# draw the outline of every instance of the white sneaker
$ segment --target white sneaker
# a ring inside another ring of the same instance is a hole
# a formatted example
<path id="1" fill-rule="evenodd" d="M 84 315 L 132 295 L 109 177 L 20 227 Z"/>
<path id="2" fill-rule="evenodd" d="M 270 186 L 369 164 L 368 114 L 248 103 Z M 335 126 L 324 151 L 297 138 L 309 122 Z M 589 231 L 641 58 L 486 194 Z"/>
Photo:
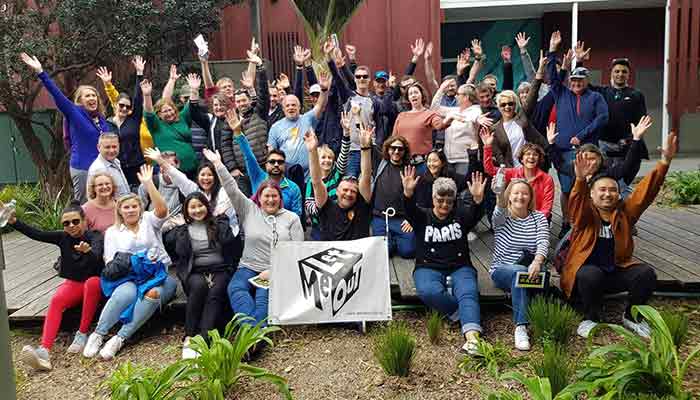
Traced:
<path id="1" fill-rule="evenodd" d="M 199 353 L 194 350 L 190 347 L 190 337 L 186 337 L 183 344 L 182 353 L 182 359 L 194 359 L 199 357 Z"/>
<path id="2" fill-rule="evenodd" d="M 93 358 L 100 350 L 102 346 L 104 340 L 104 336 L 96 333 L 92 333 L 88 338 L 87 343 L 83 350 L 83 356 L 87 358 Z"/>
<path id="3" fill-rule="evenodd" d="M 27 364 L 36 370 L 41 371 L 48 371 L 52 369 L 52 366 L 49 359 L 48 352 L 44 350 L 43 352 L 38 349 L 34 349 L 32 346 L 26 345 L 21 349 L 20 359 Z"/>
<path id="4" fill-rule="evenodd" d="M 597 322 L 595 322 L 591 320 L 583 320 L 578 326 L 577 330 L 577 334 L 584 339 L 589 337 L 589 335 L 592 329 L 597 326 Z"/>
<path id="5" fill-rule="evenodd" d="M 66 352 L 70 353 L 74 353 L 76 354 L 82 352 L 86 344 L 88 336 L 78 331 L 75 335 L 74 339 L 70 346 L 67 348 Z"/>
<path id="6" fill-rule="evenodd" d="M 470 231 L 468 234 L 468 241 L 470 242 L 474 241 L 478 239 L 478 235 L 477 237 L 476 233 Z"/>
<path id="7" fill-rule="evenodd" d="M 651 329 L 646 321 L 642 321 L 638 323 L 628 319 L 623 315 L 623 326 L 639 336 L 643 338 L 647 338 L 647 339 L 651 337 Z"/>
<path id="8" fill-rule="evenodd" d="M 122 347 L 125 340 L 117 335 L 115 335 L 108 341 L 99 353 L 101 358 L 105 360 L 111 360 Z"/>
<path id="9" fill-rule="evenodd" d="M 514 332 L 515 348 L 521 351 L 529 351 L 531 347 L 530 345 L 529 338 L 526 325 L 517 325 Z"/>

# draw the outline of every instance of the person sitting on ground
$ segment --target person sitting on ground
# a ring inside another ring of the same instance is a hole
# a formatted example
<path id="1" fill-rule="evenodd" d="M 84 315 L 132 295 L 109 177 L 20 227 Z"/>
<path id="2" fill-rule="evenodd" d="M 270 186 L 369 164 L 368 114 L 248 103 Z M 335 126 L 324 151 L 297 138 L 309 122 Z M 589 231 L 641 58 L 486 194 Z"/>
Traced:
<path id="1" fill-rule="evenodd" d="M 622 201 L 617 179 L 605 173 L 594 175 L 598 168 L 595 160 L 585 158 L 583 154 L 577 154 L 575 161 L 576 179 L 569 204 L 572 221 L 571 243 L 561 274 L 561 287 L 568 298 L 573 299 L 584 314 L 584 320 L 578 325 L 577 334 L 586 338 L 599 321 L 603 295 L 611 293 L 627 292 L 627 304 L 623 317 L 623 325 L 640 336 L 648 338 L 651 332 L 647 322 L 636 320 L 631 313 L 631 306 L 646 304 L 656 287 L 656 275 L 653 268 L 632 258 L 634 247 L 632 229 L 643 213 L 652 203 L 662 186 L 670 164 L 677 151 L 677 135 L 673 132 L 668 135 L 666 146 L 662 151 L 662 157 L 653 170 L 637 184 L 631 195 Z"/>
<path id="2" fill-rule="evenodd" d="M 183 214 L 186 224 L 175 228 L 165 236 L 164 240 L 174 242 L 166 247 L 175 249 L 174 263 L 176 267 L 177 275 L 181 282 L 187 298 L 185 309 L 185 335 L 182 352 L 182 359 L 197 358 L 198 354 L 190 347 L 190 339 L 198 334 L 209 342 L 209 331 L 216 328 L 221 315 L 228 307 L 226 290 L 240 258 L 243 244 L 240 235 L 233 235 L 227 215 L 214 216 L 209 200 L 202 192 L 194 191 L 186 197 L 183 204 Z"/>
<path id="3" fill-rule="evenodd" d="M 530 294 L 529 289 L 518 287 L 518 272 L 527 273 L 530 279 L 536 279 L 541 270 L 549 250 L 549 226 L 544 214 L 535 209 L 536 195 L 532 186 L 526 179 L 515 178 L 511 180 L 505 190 L 497 195 L 497 202 L 492 219 L 495 237 L 493 261 L 490 271 L 490 276 L 495 286 L 510 293 L 512 298 L 513 316 L 515 327 L 514 336 L 515 348 L 522 351 L 531 350 L 527 328 L 528 322 L 527 313 Z"/>
<path id="4" fill-rule="evenodd" d="M 70 152 L 70 171 L 73 187 L 73 197 L 82 203 L 86 202 L 86 192 L 88 169 L 98 155 L 97 146 L 99 136 L 104 132 L 111 131 L 105 116 L 105 109 L 104 104 L 96 89 L 92 86 L 86 85 L 80 85 L 76 90 L 72 101 L 67 98 L 44 70 L 41 63 L 35 56 L 31 56 L 25 53 L 21 53 L 20 57 L 38 76 L 65 118 Z"/>
<path id="5" fill-rule="evenodd" d="M 305 133 L 305 141 L 309 153 L 311 178 L 310 182 L 314 191 L 314 208 L 318 210 L 319 228 L 319 240 L 328 241 L 353 240 L 369 236 L 371 188 L 371 148 L 373 129 L 362 129 L 359 138 L 362 150 L 361 173 L 359 180 L 353 176 L 347 176 L 341 179 L 335 190 L 337 197 L 337 201 L 331 197 L 322 176 L 323 169 L 319 160 L 318 141 L 313 130 Z"/>
<path id="6" fill-rule="evenodd" d="M 469 189 L 474 202 L 466 206 L 456 205 L 457 195 L 457 186 L 452 179 L 444 177 L 437 178 L 432 187 L 433 202 L 431 208 L 422 208 L 417 206 L 414 195 L 417 184 L 421 178 L 415 176 L 415 168 L 408 166 L 401 175 L 408 221 L 415 227 L 417 238 L 415 267 L 413 275 L 418 296 L 428 306 L 447 316 L 454 321 L 460 320 L 461 331 L 466 341 L 462 349 L 472 354 L 476 352 L 476 343 L 481 332 L 478 281 L 478 273 L 471 263 L 468 241 L 464 239 L 465 233 L 473 229 L 482 217 L 482 202 L 486 183 L 481 173 L 477 172 L 472 175 Z M 452 281 L 453 294 L 448 293 L 446 281 L 448 275 Z"/>
<path id="7" fill-rule="evenodd" d="M 254 286 L 249 280 L 256 277 L 261 280 L 270 280 L 271 250 L 279 241 L 304 241 L 304 235 L 298 215 L 284 208 L 282 190 L 276 182 L 269 179 L 260 184 L 252 199 L 248 199 L 238 188 L 234 178 L 225 168 L 218 153 L 205 150 L 204 155 L 215 167 L 222 184 L 238 213 L 245 236 L 245 244 L 239 266 L 229 284 L 227 291 L 233 312 L 253 317 L 254 321 L 245 321 L 246 324 L 266 324 L 268 313 L 268 301 L 269 289 Z"/>
<path id="8" fill-rule="evenodd" d="M 97 146 L 99 152 L 98 156 L 89 167 L 88 172 L 88 180 L 98 172 L 106 172 L 111 175 L 115 184 L 114 191 L 117 198 L 130 193 L 130 187 L 122 169 L 120 161 L 118 158 L 119 150 L 119 137 L 116 133 L 110 132 L 106 132 L 100 135 Z"/>
<path id="9" fill-rule="evenodd" d="M 88 230 L 96 230 L 103 234 L 114 222 L 116 201 L 114 180 L 111 174 L 105 171 L 100 171 L 90 177 L 88 181 L 87 192 L 88 202 L 82 205 L 86 220 Z"/>
<path id="10" fill-rule="evenodd" d="M 327 198 L 332 201 L 336 201 L 337 197 L 337 191 L 343 179 L 348 162 L 348 155 L 350 148 L 350 117 L 348 112 L 341 112 L 341 122 L 343 126 L 343 140 L 340 153 L 336 161 L 335 155 L 328 145 L 323 145 L 319 147 L 317 142 L 314 148 L 317 152 L 316 158 L 319 159 L 319 164 L 321 181 L 325 189 Z M 313 187 L 313 176 L 307 182 L 306 187 L 304 203 L 306 215 L 311 218 L 311 229 L 310 236 L 312 240 L 321 240 L 321 230 L 319 224 L 319 211 L 320 209 L 315 197 L 315 191 Z M 310 173 L 313 167 L 310 153 Z"/>
<path id="11" fill-rule="evenodd" d="M 93 230 L 88 230 L 85 215 L 78 201 L 73 200 L 63 211 L 61 217 L 62 231 L 43 231 L 28 225 L 18 220 L 13 212 L 8 218 L 8 222 L 14 229 L 33 240 L 56 245 L 60 248 L 60 256 L 56 263 L 58 274 L 64 280 L 58 287 L 50 300 L 42 331 L 41 345 L 37 348 L 27 345 L 22 348 L 20 359 L 36 370 L 51 370 L 50 352 L 60 327 L 64 311 L 75 306 L 82 305 L 80 324 L 73 341 L 66 351 L 70 353 L 80 353 L 85 345 L 89 328 L 102 296 L 99 276 L 104 266 L 102 259 L 103 238 L 101 233 Z"/>
<path id="12" fill-rule="evenodd" d="M 517 156 L 520 166 L 513 168 L 504 168 L 505 182 L 506 186 L 512 179 L 519 178 L 525 179 L 533 188 L 535 196 L 535 209 L 543 213 L 548 220 L 551 220 L 551 215 L 554 199 L 555 190 L 553 178 L 542 169 L 545 162 L 545 153 L 541 146 L 531 143 L 524 143 L 521 147 Z M 480 136 L 483 144 L 483 160 L 491 160 L 492 156 L 492 148 L 495 134 L 486 128 L 482 128 Z M 496 176 L 498 171 L 492 162 L 484 161 L 484 169 L 490 176 Z M 554 130 L 553 122 L 547 130 Z"/>
<path id="13" fill-rule="evenodd" d="M 168 214 L 167 205 L 152 182 L 153 168 L 146 164 L 141 169 L 138 175 L 140 181 L 147 187 L 148 193 L 154 204 L 154 211 L 145 211 L 140 198 L 135 194 L 128 194 L 118 199 L 116 206 L 116 223 L 105 232 L 104 253 L 105 268 L 102 274 L 101 284 L 103 292 L 109 299 L 103 309 L 94 332 L 90 335 L 83 351 L 83 357 L 92 358 L 99 352 L 101 358 L 107 360 L 112 359 L 125 343 L 162 305 L 166 304 L 174 297 L 177 285 L 176 281 L 166 273 L 171 261 L 163 246 L 161 228 Z M 102 347 L 104 338 L 115 324 L 121 320 L 123 324 L 118 332 Z M 136 265 L 133 260 L 139 261 Z"/>

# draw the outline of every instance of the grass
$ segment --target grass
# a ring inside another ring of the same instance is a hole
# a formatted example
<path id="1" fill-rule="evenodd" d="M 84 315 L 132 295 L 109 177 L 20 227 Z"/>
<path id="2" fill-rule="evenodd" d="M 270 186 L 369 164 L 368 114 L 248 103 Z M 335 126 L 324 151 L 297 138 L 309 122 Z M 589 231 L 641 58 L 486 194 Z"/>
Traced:
<path id="1" fill-rule="evenodd" d="M 528 320 L 530 323 L 530 328 L 535 339 L 544 342 L 552 341 L 564 345 L 566 345 L 574 334 L 577 326 L 581 319 L 580 315 L 570 306 L 554 298 L 543 296 L 536 296 L 530 303 L 528 310 Z"/>
<path id="2" fill-rule="evenodd" d="M 492 377 L 497 378 L 503 370 L 511 368 L 527 359 L 527 357 L 513 357 L 508 346 L 498 339 L 492 344 L 480 338 L 477 343 L 477 356 L 466 355 L 460 363 L 458 367 L 466 372 L 475 372 L 486 371 Z"/>
<path id="3" fill-rule="evenodd" d="M 428 315 L 427 324 L 427 331 L 429 339 L 432 344 L 439 344 L 443 329 L 444 325 L 443 317 L 440 313 L 433 309 Z"/>
<path id="4" fill-rule="evenodd" d="M 574 368 L 564 347 L 556 342 L 545 342 L 543 348 L 543 354 L 541 358 L 536 358 L 533 363 L 534 370 L 537 376 L 549 379 L 552 396 L 556 396 L 562 389 L 568 385 L 570 377 L 574 375 Z"/>
<path id="5" fill-rule="evenodd" d="M 685 314 L 677 313 L 666 311 L 661 311 L 660 313 L 669 330 L 675 346 L 679 349 L 684 344 L 687 338 L 689 326 L 689 317 Z"/>
<path id="6" fill-rule="evenodd" d="M 376 336 L 374 346 L 374 355 L 380 365 L 386 374 L 392 376 L 408 376 L 416 353 L 416 342 L 409 329 L 406 323 L 401 321 L 392 321 Z"/>

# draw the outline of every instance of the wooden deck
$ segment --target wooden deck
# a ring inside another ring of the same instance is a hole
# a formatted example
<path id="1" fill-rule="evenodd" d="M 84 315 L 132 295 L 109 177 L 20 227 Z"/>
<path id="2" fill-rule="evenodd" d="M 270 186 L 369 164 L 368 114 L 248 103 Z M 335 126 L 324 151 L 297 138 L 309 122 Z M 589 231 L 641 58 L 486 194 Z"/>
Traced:
<path id="1" fill-rule="evenodd" d="M 638 234 L 635 238 L 635 258 L 654 266 L 659 280 L 657 292 L 700 292 L 700 205 L 677 209 L 651 207 L 637 224 Z M 36 242 L 14 232 L 3 235 L 3 247 L 6 264 L 4 279 L 8 309 L 11 320 L 41 319 L 45 315 L 50 297 L 62 280 L 58 278 L 52 267 L 58 255 L 58 247 Z M 506 297 L 502 291 L 494 287 L 488 276 L 488 268 L 492 261 L 493 236 L 488 230 L 486 218 L 477 227 L 478 240 L 470 243 L 472 260 L 479 273 L 479 284 L 482 301 L 501 301 Z M 399 302 L 417 301 L 412 275 L 413 261 L 394 258 L 390 264 L 392 297 Z M 561 224 L 561 212 L 557 206 L 554 211 L 550 249 L 554 247 Z M 557 282 L 558 278 L 554 272 L 553 281 Z"/>

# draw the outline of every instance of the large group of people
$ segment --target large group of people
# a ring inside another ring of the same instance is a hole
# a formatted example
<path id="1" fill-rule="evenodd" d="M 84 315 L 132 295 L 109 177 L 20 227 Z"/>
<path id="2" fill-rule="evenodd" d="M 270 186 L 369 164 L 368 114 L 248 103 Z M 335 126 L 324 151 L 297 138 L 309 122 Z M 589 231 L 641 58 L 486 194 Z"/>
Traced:
<path id="1" fill-rule="evenodd" d="M 155 312 L 174 297 L 178 278 L 187 298 L 182 358 L 198 357 L 189 340 L 219 327 L 221 317 L 231 311 L 251 317 L 246 323 L 267 324 L 268 289 L 251 283 L 251 279 L 276 280 L 270 273 L 271 252 L 279 241 L 336 241 L 386 235 L 390 256 L 415 258 L 414 280 L 419 299 L 461 325 L 465 352 L 474 353 L 481 330 L 478 274 L 471 261 L 469 243 L 477 238 L 476 226 L 485 216 L 496 238 L 489 279 L 512 297 L 515 348 L 529 351 L 527 301 L 537 292 L 520 286 L 520 276 L 535 280 L 548 265 L 555 187 L 550 168 L 556 169 L 564 217 L 559 235 L 569 242 L 561 273 L 561 290 L 585 315 L 577 333 L 585 338 L 599 320 L 603 293 L 628 291 L 628 305 L 623 318 L 625 326 L 642 336 L 650 335 L 647 322 L 633 318 L 629 307 L 647 302 L 657 282 L 653 269 L 632 259 L 634 225 L 657 194 L 678 145 L 672 133 L 655 169 L 632 189 L 631 185 L 647 152 L 642 136 L 651 124 L 642 94 L 628 85 L 632 64 L 624 58 L 612 60 L 610 86 L 592 86 L 584 63 L 590 54 L 582 42 L 560 56 L 561 35 L 554 31 L 536 69 L 529 55 L 527 34 L 521 33 L 515 38 L 528 79 L 514 86 L 510 47 L 502 48 L 503 84 L 491 73 L 477 82 L 484 58 L 481 41 L 475 40 L 458 57 L 456 72 L 438 82 L 432 69 L 432 44 L 419 39 L 411 45 L 412 57 L 403 76 L 397 77 L 358 63 L 359 51 L 350 44 L 341 49 L 330 39 L 322 45 L 324 61 L 316 73 L 309 50 L 296 45 L 292 55 L 296 68 L 293 85 L 287 76 L 270 77 L 254 40 L 247 54 L 249 63 L 238 87 L 233 79 L 221 76 L 215 83 L 207 58 L 200 58 L 202 77 L 191 72 L 174 99 L 180 75 L 173 65 L 161 98 L 154 102 L 152 84 L 145 74 L 146 60 L 134 56 L 135 81 L 133 95 L 119 92 L 111 81 L 111 72 L 102 66 L 97 72 L 114 115 L 107 117 L 103 93 L 94 86 L 80 85 L 70 100 L 59 90 L 36 57 L 21 53 L 21 60 L 35 72 L 62 114 L 75 198 L 62 214 L 63 231 L 45 232 L 10 217 L 11 226 L 33 239 L 59 245 L 58 275 L 65 279 L 50 301 L 40 347 L 24 347 L 21 357 L 36 369 L 51 369 L 50 354 L 64 309 L 82 304 L 80 327 L 67 351 L 110 360 Z M 423 85 L 414 74 L 421 56 L 425 62 L 427 81 Z M 89 332 L 102 299 L 106 299 L 93 332 Z M 106 338 L 119 322 L 117 334 Z"/>

